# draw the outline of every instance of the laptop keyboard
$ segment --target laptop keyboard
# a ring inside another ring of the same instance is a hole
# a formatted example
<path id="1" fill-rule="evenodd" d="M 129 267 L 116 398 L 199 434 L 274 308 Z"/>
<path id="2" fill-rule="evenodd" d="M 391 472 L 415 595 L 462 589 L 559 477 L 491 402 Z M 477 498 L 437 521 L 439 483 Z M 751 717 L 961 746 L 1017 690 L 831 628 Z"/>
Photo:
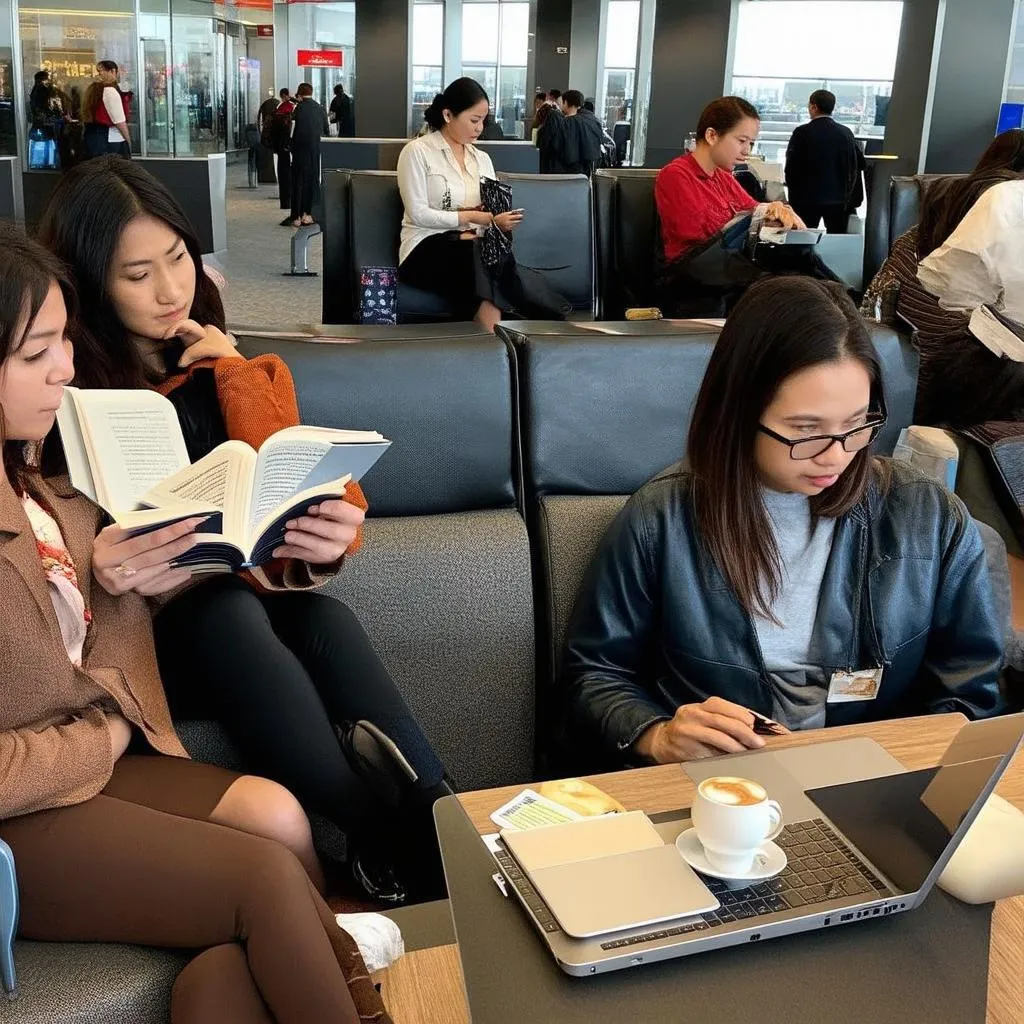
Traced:
<path id="1" fill-rule="evenodd" d="M 707 930 L 738 921 L 810 906 L 839 898 L 862 895 L 866 900 L 889 894 L 888 887 L 867 869 L 825 821 L 816 819 L 785 826 L 775 841 L 787 854 L 787 867 L 776 877 L 741 888 L 729 888 L 725 882 L 704 876 L 700 876 L 721 905 L 718 910 L 686 919 L 675 926 L 601 943 L 601 949 L 610 950 L 674 936 Z M 500 849 L 495 856 L 544 931 L 548 933 L 559 932 L 560 928 L 543 901 L 507 851 Z"/>

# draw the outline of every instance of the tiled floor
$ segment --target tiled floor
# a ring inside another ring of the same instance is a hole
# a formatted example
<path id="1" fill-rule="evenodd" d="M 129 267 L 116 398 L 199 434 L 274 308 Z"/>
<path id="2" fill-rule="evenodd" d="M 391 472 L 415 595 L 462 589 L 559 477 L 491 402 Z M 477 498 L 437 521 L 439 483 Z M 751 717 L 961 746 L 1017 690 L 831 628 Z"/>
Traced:
<path id="1" fill-rule="evenodd" d="M 227 200 L 228 246 L 226 257 L 219 264 L 228 282 L 224 297 L 228 322 L 273 328 L 282 328 L 294 324 L 319 322 L 321 306 L 321 278 L 294 278 L 281 276 L 290 267 L 290 244 L 294 229 L 278 226 L 288 211 L 282 211 L 277 201 L 277 187 L 263 185 L 251 190 L 245 184 L 247 174 L 245 164 L 228 166 Z M 311 270 L 320 271 L 323 240 L 318 235 L 310 244 L 309 265 Z"/>

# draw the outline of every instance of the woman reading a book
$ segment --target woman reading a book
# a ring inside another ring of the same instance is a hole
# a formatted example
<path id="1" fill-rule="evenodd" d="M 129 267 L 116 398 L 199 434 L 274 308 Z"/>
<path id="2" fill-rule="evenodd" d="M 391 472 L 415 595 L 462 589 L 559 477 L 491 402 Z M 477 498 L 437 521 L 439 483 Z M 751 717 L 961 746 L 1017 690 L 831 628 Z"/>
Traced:
<path id="1" fill-rule="evenodd" d="M 906 715 L 958 711 L 974 719 L 997 711 L 1004 642 L 979 531 L 958 499 L 902 463 L 875 458 L 869 447 L 886 420 L 879 361 L 861 318 L 840 286 L 801 277 L 778 277 L 754 284 L 736 305 L 715 347 L 698 396 L 688 438 L 688 465 L 671 468 L 636 492 L 606 535 L 583 583 L 568 630 L 561 678 L 570 736 L 604 765 L 679 762 L 762 747 L 765 732 L 816 728 Z"/>
<path id="2" fill-rule="evenodd" d="M 92 544 L 103 513 L 59 476 L 45 474 L 37 456 L 74 369 L 65 323 L 76 299 L 62 267 L 47 251 L 8 228 L 0 228 L 0 429 L 4 469 L 0 485 L 0 585 L 5 597 L 0 629 L 4 684 L 0 691 L 0 836 L 14 851 L 20 898 L 19 936 L 39 941 L 124 942 L 200 951 L 175 981 L 170 1015 L 175 1024 L 230 1020 L 240 1023 L 388 1020 L 354 941 L 341 930 L 317 890 L 322 885 L 306 818 L 294 797 L 278 784 L 189 760 L 174 731 L 157 668 L 149 610 L 139 593 L 110 594 L 95 566 Z M 170 565 L 192 542 L 190 521 L 138 540 L 134 556 L 148 566 L 146 591 L 155 595 L 180 585 L 182 574 Z"/>
<path id="3" fill-rule="evenodd" d="M 253 768 L 289 787 L 306 807 L 334 820 L 353 840 L 355 879 L 373 896 L 391 899 L 432 897 L 444 892 L 431 811 L 433 802 L 448 791 L 443 768 L 352 612 L 335 599 L 301 590 L 326 582 L 359 546 L 365 500 L 357 484 L 348 485 L 343 500 L 329 501 L 290 523 L 284 542 L 257 579 L 228 574 L 193 583 L 163 606 L 153 622 L 160 666 L 175 718 L 216 717 Z M 103 158 L 73 168 L 59 182 L 39 230 L 42 242 L 73 269 L 82 299 L 75 334 L 87 342 L 77 363 L 75 384 L 83 388 L 156 388 L 174 402 L 193 462 L 227 439 L 242 440 L 256 449 L 277 430 L 298 424 L 297 398 L 288 368 L 276 355 L 242 359 L 227 333 L 220 295 L 203 271 L 198 241 L 184 213 L 165 187 L 136 163 Z M 116 591 L 147 591 L 146 566 L 130 556 L 118 532 L 109 529 L 98 536 L 96 558 L 105 585 Z M 417 775 L 414 782 L 396 762 L 392 742 Z M 399 804 L 380 814 L 383 793 Z"/>

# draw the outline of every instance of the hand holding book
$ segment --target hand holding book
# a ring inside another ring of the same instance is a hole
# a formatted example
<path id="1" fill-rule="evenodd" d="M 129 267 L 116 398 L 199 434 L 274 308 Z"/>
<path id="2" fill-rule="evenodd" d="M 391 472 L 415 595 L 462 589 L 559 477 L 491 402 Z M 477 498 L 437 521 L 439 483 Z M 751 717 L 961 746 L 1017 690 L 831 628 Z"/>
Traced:
<path id="1" fill-rule="evenodd" d="M 175 567 L 175 561 L 194 547 L 198 540 L 195 530 L 204 521 L 204 517 L 193 517 L 153 531 L 133 536 L 114 524 L 105 528 L 94 539 L 92 568 L 94 576 L 107 593 L 117 597 L 132 590 L 144 596 L 154 596 L 168 592 L 187 582 L 191 575 L 191 569 Z"/>
<path id="2" fill-rule="evenodd" d="M 313 565 L 329 565 L 339 561 L 353 541 L 364 518 L 364 512 L 359 508 L 342 500 L 328 500 L 309 507 L 304 515 L 285 523 L 284 544 L 272 552 L 274 559 L 297 559 Z"/>

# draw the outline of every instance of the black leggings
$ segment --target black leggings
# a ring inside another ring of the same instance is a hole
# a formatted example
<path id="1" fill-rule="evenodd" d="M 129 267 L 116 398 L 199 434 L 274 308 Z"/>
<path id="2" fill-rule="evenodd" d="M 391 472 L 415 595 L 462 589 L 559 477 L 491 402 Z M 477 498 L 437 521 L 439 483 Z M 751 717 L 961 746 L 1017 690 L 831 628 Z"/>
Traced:
<path id="1" fill-rule="evenodd" d="M 425 790 L 440 785 L 444 770 L 352 611 L 335 599 L 312 592 L 262 593 L 238 576 L 221 576 L 194 585 L 160 611 L 154 622 L 157 655 L 174 718 L 213 717 L 220 721 L 243 754 L 248 769 L 278 781 L 290 789 L 307 808 L 319 812 L 349 832 L 365 830 L 381 815 L 372 794 L 350 767 L 337 738 L 334 726 L 366 718 L 389 735 L 414 767 Z"/>

